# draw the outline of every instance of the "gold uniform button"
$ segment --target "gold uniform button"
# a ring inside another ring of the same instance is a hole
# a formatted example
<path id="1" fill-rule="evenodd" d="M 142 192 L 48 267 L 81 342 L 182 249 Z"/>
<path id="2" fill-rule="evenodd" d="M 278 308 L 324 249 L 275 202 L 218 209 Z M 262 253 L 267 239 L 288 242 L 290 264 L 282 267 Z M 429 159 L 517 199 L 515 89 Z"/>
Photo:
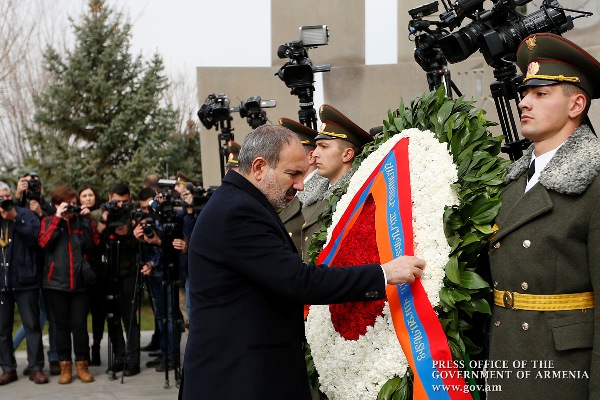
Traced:
<path id="1" fill-rule="evenodd" d="M 522 282 L 521 284 L 521 288 L 526 291 L 527 289 L 528 291 L 528 283 L 526 282 Z"/>
<path id="2" fill-rule="evenodd" d="M 524 240 L 522 244 L 524 248 L 528 248 L 532 245 L 531 244 L 530 240 Z"/>
<path id="3" fill-rule="evenodd" d="M 494 288 L 497 288 L 498 286 L 498 282 L 496 281 L 494 281 Z"/>
<path id="4" fill-rule="evenodd" d="M 306 241 L 304 242 L 308 241 L 308 237 L 305 237 L 304 241 Z"/>
<path id="5" fill-rule="evenodd" d="M 293 235 L 293 233 L 292 232 L 288 232 L 289 236 L 292 237 Z"/>
<path id="6" fill-rule="evenodd" d="M 526 331 L 530 328 L 529 327 L 528 323 L 524 322 L 522 325 L 522 329 L 525 331 Z"/>
<path id="7" fill-rule="evenodd" d="M 500 242 L 498 242 L 494 244 L 494 248 L 497 249 L 499 249 L 501 245 Z"/>
<path id="8" fill-rule="evenodd" d="M 496 320 L 494 324 L 497 328 L 498 327 L 501 325 L 501 321 L 500 320 Z"/>

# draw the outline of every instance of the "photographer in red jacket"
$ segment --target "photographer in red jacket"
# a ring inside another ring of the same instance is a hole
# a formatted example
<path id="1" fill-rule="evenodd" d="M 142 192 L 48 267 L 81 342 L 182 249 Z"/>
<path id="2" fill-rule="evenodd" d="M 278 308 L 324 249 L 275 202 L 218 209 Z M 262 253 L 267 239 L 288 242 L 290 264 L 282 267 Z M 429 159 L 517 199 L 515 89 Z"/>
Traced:
<path id="1" fill-rule="evenodd" d="M 70 383 L 72 379 L 71 340 L 72 335 L 78 377 L 83 382 L 91 382 L 95 379 L 88 371 L 89 357 L 89 338 L 87 328 L 87 316 L 89 309 L 89 300 L 86 286 L 84 282 L 84 268 L 91 268 L 82 254 L 99 245 L 99 236 L 91 223 L 89 208 L 77 206 L 77 191 L 64 187 L 56 190 L 52 195 L 51 199 L 56 208 L 56 214 L 44 217 L 41 223 L 41 228 L 38 242 L 45 253 L 43 283 L 43 288 L 47 306 L 54 314 L 56 326 L 56 343 L 60 361 L 61 373 L 58 382 L 62 384 Z"/>

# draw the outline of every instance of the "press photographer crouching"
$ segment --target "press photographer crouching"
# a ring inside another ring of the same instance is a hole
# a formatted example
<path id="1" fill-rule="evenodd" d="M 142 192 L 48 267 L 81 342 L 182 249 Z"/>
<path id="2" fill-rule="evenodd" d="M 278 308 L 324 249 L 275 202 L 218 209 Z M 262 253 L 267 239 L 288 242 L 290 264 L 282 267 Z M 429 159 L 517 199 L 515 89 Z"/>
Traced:
<path id="1" fill-rule="evenodd" d="M 39 234 L 40 224 L 38 217 L 28 209 L 20 207 L 14 205 L 8 185 L 0 181 L 0 249 L 2 256 L 0 260 L 0 315 L 0 363 L 2 370 L 0 377 L 0 385 L 5 385 L 18 379 L 16 370 L 17 366 L 15 358 L 12 337 L 15 304 L 17 305 L 24 328 L 27 345 L 27 353 L 28 367 L 30 372 L 29 379 L 38 384 L 48 383 L 48 378 L 43 372 L 44 360 L 41 328 L 39 318 L 40 311 L 39 302 L 42 270 L 36 260 L 37 239 Z"/>
<path id="2" fill-rule="evenodd" d="M 115 373 L 123 370 L 123 376 L 132 376 L 140 373 L 140 327 L 137 313 L 139 305 L 139 297 L 141 286 L 140 274 L 147 275 L 151 270 L 145 267 L 138 268 L 139 245 L 133 234 L 131 197 L 129 187 L 124 184 L 116 184 L 111 188 L 107 203 L 102 204 L 100 209 L 92 212 L 94 222 L 102 238 L 102 249 L 105 273 L 107 278 L 106 293 L 106 305 L 109 339 L 109 360 L 107 372 L 112 380 L 116 378 Z"/>
<path id="3" fill-rule="evenodd" d="M 176 209 L 176 204 L 171 189 L 158 196 L 160 201 L 155 201 L 155 191 L 149 187 L 140 191 L 138 195 L 138 203 L 142 214 L 134 229 L 134 235 L 142 244 L 141 261 L 144 268 L 152 269 L 148 277 L 148 285 L 152 300 L 153 309 L 159 330 L 160 356 L 146 364 L 149 367 L 155 367 L 156 371 L 167 374 L 169 370 L 175 369 L 176 381 L 179 374 L 179 343 L 183 327 L 182 320 L 178 305 L 178 289 L 179 253 L 173 246 L 173 238 L 181 238 L 181 213 Z"/>

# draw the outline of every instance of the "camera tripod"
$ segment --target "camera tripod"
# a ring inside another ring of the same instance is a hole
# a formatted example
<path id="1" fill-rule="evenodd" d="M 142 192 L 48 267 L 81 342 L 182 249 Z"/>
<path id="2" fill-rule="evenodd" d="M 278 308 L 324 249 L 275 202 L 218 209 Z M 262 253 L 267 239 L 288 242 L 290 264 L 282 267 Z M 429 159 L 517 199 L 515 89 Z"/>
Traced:
<path id="1" fill-rule="evenodd" d="M 291 89 L 291 94 L 298 96 L 300 107 L 298 112 L 299 118 L 299 122 L 304 125 L 314 130 L 317 130 L 317 124 L 316 111 L 314 108 L 313 94 L 314 90 L 314 86 L 310 85 L 295 87 Z"/>
<path id="2" fill-rule="evenodd" d="M 219 121 L 220 132 L 218 136 L 218 144 L 220 159 L 220 167 L 221 177 L 225 177 L 225 164 L 229 155 L 227 147 L 228 142 L 234 140 L 234 136 L 233 132 L 234 128 L 231 128 L 231 124 L 232 118 L 228 117 L 225 121 Z"/>
<path id="3" fill-rule="evenodd" d="M 121 297 L 126 294 L 122 287 L 125 278 L 120 278 L 120 269 L 121 241 L 116 234 L 109 234 L 107 243 L 108 283 L 106 296 L 107 312 L 106 316 L 109 334 L 108 347 L 108 366 L 107 373 L 110 380 L 117 380 L 116 371 L 118 365 L 115 350 L 123 349 L 123 370 L 127 369 L 130 362 L 131 351 L 139 351 L 140 334 L 139 323 L 141 319 L 141 287 L 139 283 L 140 277 L 139 266 L 136 261 L 136 273 L 134 277 L 134 285 L 130 299 Z M 126 324 L 127 331 L 125 341 L 123 337 L 122 322 Z M 124 380 L 124 374 L 121 375 L 121 384 Z M 122 319 L 127 317 L 127 313 L 129 318 L 127 322 Z M 127 300 L 130 304 L 123 304 Z M 137 332 L 133 331 L 135 326 Z"/>
<path id="4" fill-rule="evenodd" d="M 173 247 L 173 240 L 179 235 L 175 234 L 179 224 L 173 222 L 165 221 L 163 224 L 163 232 L 161 240 L 161 262 L 163 269 L 163 274 L 161 284 L 161 290 L 162 304 L 157 304 L 158 307 L 162 306 L 162 315 L 155 315 L 156 318 L 160 318 L 160 334 L 162 335 L 164 346 L 163 360 L 164 364 L 164 389 L 170 388 L 169 372 L 171 365 L 174 372 L 174 378 L 176 387 L 180 387 L 181 379 L 180 340 L 183 324 L 183 319 L 180 313 L 179 306 L 179 289 L 180 285 L 178 268 L 179 268 L 178 256 L 180 252 Z M 152 300 L 155 302 L 156 298 Z"/>

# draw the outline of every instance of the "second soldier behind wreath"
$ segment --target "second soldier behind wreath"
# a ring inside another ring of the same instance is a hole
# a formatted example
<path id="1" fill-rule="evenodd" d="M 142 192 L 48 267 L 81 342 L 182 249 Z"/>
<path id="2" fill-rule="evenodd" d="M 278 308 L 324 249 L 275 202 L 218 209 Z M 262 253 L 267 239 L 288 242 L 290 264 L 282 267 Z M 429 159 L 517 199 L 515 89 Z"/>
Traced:
<path id="1" fill-rule="evenodd" d="M 297 134 L 304 148 L 306 154 L 309 167 L 304 177 L 304 190 L 297 192 L 296 196 L 288 208 L 280 211 L 279 215 L 286 228 L 300 255 L 305 256 L 311 240 L 302 241 L 302 231 L 305 221 L 301 210 L 305 205 L 309 206 L 322 198 L 328 186 L 329 180 L 319 175 L 316 166 L 316 161 L 312 154 L 316 148 L 315 138 L 318 134 L 318 132 L 300 123 L 287 118 L 281 118 L 279 121 L 280 126 L 287 128 Z M 309 259 L 303 258 L 303 261 L 308 263 Z"/>
<path id="2" fill-rule="evenodd" d="M 302 228 L 302 256 L 305 261 L 309 261 L 309 255 L 308 250 L 314 233 L 320 230 L 319 217 L 326 209 L 329 203 L 329 199 L 336 189 L 348 184 L 355 171 L 352 167 L 354 159 L 361 151 L 363 146 L 373 140 L 372 136 L 343 114 L 332 106 L 325 104 L 320 107 L 320 119 L 322 123 L 318 134 L 315 138 L 316 148 L 313 153 L 319 175 L 329 180 L 320 184 L 321 186 L 315 190 L 316 195 L 310 197 L 308 201 L 303 202 L 302 212 L 305 222 Z"/>

